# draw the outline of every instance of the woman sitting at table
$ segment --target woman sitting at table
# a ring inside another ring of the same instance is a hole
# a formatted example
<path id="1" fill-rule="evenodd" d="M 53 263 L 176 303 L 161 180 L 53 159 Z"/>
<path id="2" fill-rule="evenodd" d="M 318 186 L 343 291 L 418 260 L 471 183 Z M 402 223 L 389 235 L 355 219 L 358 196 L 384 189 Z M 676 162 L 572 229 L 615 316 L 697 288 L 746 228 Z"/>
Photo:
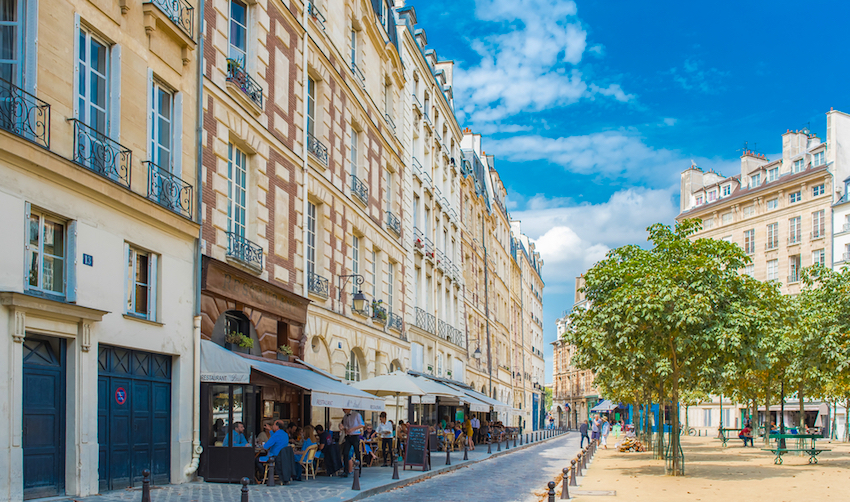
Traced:
<path id="1" fill-rule="evenodd" d="M 296 464 L 297 475 L 295 479 L 300 482 L 303 471 L 303 467 L 300 463 L 304 455 L 310 446 L 317 444 L 317 443 L 313 427 L 308 425 L 302 429 L 301 427 L 296 427 L 296 433 L 299 434 L 303 433 L 303 438 L 300 449 L 294 451 L 294 456 Z"/>
<path id="2" fill-rule="evenodd" d="M 455 422 L 454 425 L 453 432 L 455 440 L 457 440 L 463 433 L 460 422 Z"/>
<path id="3" fill-rule="evenodd" d="M 269 440 L 271 436 L 272 432 L 272 421 L 263 421 L 263 431 L 257 437 L 257 443 L 262 444 Z"/>

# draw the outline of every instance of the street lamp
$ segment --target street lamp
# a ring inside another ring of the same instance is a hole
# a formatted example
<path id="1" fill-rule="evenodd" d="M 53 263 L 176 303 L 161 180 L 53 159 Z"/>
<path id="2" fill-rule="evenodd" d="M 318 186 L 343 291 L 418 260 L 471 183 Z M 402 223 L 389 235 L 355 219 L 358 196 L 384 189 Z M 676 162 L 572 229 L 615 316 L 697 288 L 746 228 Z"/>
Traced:
<path id="1" fill-rule="evenodd" d="M 476 347 L 476 348 L 473 354 L 473 358 L 477 360 L 480 360 L 481 356 L 481 352 L 479 347 Z"/>
<path id="2" fill-rule="evenodd" d="M 357 274 L 352 274 L 350 275 L 342 275 L 338 277 L 338 300 L 341 304 L 341 298 L 344 286 L 348 283 L 349 280 L 353 280 L 354 285 L 361 286 L 364 282 L 364 276 Z M 362 296 L 362 292 L 358 291 L 355 295 L 354 301 L 358 301 L 357 300 L 358 293 L 365 302 L 365 298 Z"/>
<path id="3" fill-rule="evenodd" d="M 352 304 L 352 308 L 357 311 L 362 312 L 366 311 L 366 306 L 367 302 L 366 297 L 363 295 L 362 290 L 358 290 L 358 292 L 354 294 Z"/>

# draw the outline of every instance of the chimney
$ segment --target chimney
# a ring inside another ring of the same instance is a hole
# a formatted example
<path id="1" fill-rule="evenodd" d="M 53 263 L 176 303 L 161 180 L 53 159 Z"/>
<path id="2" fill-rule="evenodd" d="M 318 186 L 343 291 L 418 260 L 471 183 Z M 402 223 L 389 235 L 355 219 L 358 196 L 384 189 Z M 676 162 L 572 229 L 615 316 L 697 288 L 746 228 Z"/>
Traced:
<path id="1" fill-rule="evenodd" d="M 741 187 L 744 188 L 748 187 L 750 182 L 750 173 L 751 173 L 760 167 L 769 163 L 769 160 L 762 154 L 753 151 L 745 150 L 741 157 Z"/>

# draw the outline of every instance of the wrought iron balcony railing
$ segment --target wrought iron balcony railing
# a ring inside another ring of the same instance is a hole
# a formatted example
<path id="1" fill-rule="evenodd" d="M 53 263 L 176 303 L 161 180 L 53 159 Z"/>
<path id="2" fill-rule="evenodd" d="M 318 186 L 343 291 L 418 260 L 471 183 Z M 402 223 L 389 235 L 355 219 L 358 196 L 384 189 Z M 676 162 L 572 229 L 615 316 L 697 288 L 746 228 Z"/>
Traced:
<path id="1" fill-rule="evenodd" d="M 329 281 L 324 277 L 312 272 L 308 272 L 308 292 L 327 299 L 329 295 Z"/>
<path id="2" fill-rule="evenodd" d="M 358 81 L 359 85 L 365 90 L 365 76 L 361 70 L 356 63 L 352 62 L 351 67 L 352 72 Z"/>
<path id="3" fill-rule="evenodd" d="M 423 171 L 421 176 L 423 184 L 426 188 L 431 189 L 432 187 L 432 181 L 431 176 L 427 173 Z"/>
<path id="4" fill-rule="evenodd" d="M 0 128 L 19 136 L 46 148 L 50 148 L 50 105 L 11 83 L 5 80 L 0 79 Z"/>
<path id="5" fill-rule="evenodd" d="M 368 204 L 369 194 L 369 189 L 367 185 L 363 182 L 355 175 L 351 175 L 351 190 L 352 194 L 360 200 L 364 204 Z"/>
<path id="6" fill-rule="evenodd" d="M 74 154 L 73 161 L 86 168 L 129 189 L 131 184 L 132 151 L 77 119 L 70 119 L 74 124 Z"/>
<path id="7" fill-rule="evenodd" d="M 381 303 L 373 301 L 372 306 L 372 312 L 371 319 L 376 322 L 383 324 L 387 324 L 388 320 L 387 310 Z"/>
<path id="8" fill-rule="evenodd" d="M 427 258 L 433 261 L 435 258 L 435 249 L 433 243 L 427 236 L 424 240 L 424 249 L 426 258 Z"/>
<path id="9" fill-rule="evenodd" d="M 388 320 L 387 324 L 388 328 L 396 330 L 402 333 L 403 329 L 403 320 L 401 316 L 392 312 L 388 312 Z"/>
<path id="10" fill-rule="evenodd" d="M 420 114 L 422 113 L 422 105 L 420 101 L 415 93 L 412 93 L 413 102 L 415 107 Z"/>
<path id="11" fill-rule="evenodd" d="M 226 81 L 235 84 L 249 99 L 249 100 L 262 109 L 263 107 L 263 89 L 247 72 L 240 63 L 239 61 L 232 59 L 227 59 L 227 74 Z"/>
<path id="12" fill-rule="evenodd" d="M 226 232 L 228 236 L 228 247 L 227 256 L 240 261 L 252 268 L 263 269 L 263 251 L 262 247 L 242 236 L 234 232 Z"/>
<path id="13" fill-rule="evenodd" d="M 444 253 L 439 249 L 435 249 L 435 262 L 437 266 L 441 269 L 445 270 L 446 262 L 446 258 Z"/>
<path id="14" fill-rule="evenodd" d="M 421 230 L 415 227 L 414 228 L 414 234 L 413 241 L 414 249 L 422 254 L 425 246 L 425 241 L 424 236 Z"/>
<path id="15" fill-rule="evenodd" d="M 415 307 L 416 326 L 425 331 L 435 334 L 436 332 L 436 320 L 433 315 L 428 313 L 419 307 Z"/>
<path id="16" fill-rule="evenodd" d="M 450 332 L 450 336 L 448 340 L 452 343 L 460 347 L 465 347 L 465 340 L 463 331 L 453 327 L 451 327 Z"/>
<path id="17" fill-rule="evenodd" d="M 326 166 L 329 164 L 329 160 L 328 151 L 327 147 L 322 143 L 314 136 L 308 132 L 308 151 L 317 158 L 320 162 Z"/>
<path id="18" fill-rule="evenodd" d="M 450 331 L 452 328 L 450 325 L 442 320 L 438 320 L 437 323 L 438 328 L 437 333 L 439 337 L 444 339 L 448 341 L 451 335 Z"/>
<path id="19" fill-rule="evenodd" d="M 308 13 L 311 17 L 313 19 L 322 26 L 323 30 L 325 28 L 326 18 L 311 1 L 308 5 Z"/>
<path id="20" fill-rule="evenodd" d="M 398 236 L 402 235 L 401 234 L 401 225 L 400 220 L 395 214 L 390 211 L 386 211 L 387 219 L 387 228 L 393 232 Z"/>
<path id="21" fill-rule="evenodd" d="M 193 187 L 178 177 L 150 161 L 147 161 L 142 164 L 146 164 L 148 169 L 148 198 L 167 209 L 191 219 L 192 217 L 192 199 Z"/>
<path id="22" fill-rule="evenodd" d="M 421 181 L 421 179 L 423 171 L 422 165 L 421 164 L 416 157 L 412 157 L 412 161 L 411 162 L 413 167 L 413 171 L 414 175 L 420 178 Z"/>
<path id="23" fill-rule="evenodd" d="M 388 113 L 385 113 L 385 118 L 390 127 L 393 134 L 396 134 L 396 126 L 394 122 Z"/>
<path id="24" fill-rule="evenodd" d="M 150 3 L 156 6 L 184 32 L 189 38 L 193 38 L 194 8 L 185 0 L 147 0 L 143 3 Z"/>

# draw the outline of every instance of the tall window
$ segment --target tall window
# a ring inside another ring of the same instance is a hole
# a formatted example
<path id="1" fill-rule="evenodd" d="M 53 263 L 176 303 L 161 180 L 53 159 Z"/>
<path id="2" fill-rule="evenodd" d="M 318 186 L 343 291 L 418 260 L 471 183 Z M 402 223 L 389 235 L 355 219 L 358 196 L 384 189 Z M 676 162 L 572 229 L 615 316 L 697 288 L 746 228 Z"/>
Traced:
<path id="1" fill-rule="evenodd" d="M 393 22 L 394 22 L 392 10 L 388 1 L 389 0 L 381 0 L 381 5 L 380 20 L 382 25 L 389 35 L 390 32 L 390 28 Z"/>
<path id="2" fill-rule="evenodd" d="M 174 98 L 173 93 L 158 82 L 154 81 L 151 90 L 151 101 L 152 105 L 151 116 L 151 128 L 150 149 L 151 161 L 161 168 L 171 171 L 173 158 L 172 159 L 173 119 L 173 106 Z"/>
<path id="3" fill-rule="evenodd" d="M 351 65 L 356 66 L 358 61 L 357 54 L 358 47 L 357 40 L 357 32 L 353 27 L 350 32 L 350 47 L 351 45 L 350 57 Z"/>
<path id="4" fill-rule="evenodd" d="M 825 190 L 824 189 L 824 184 L 820 184 L 813 187 L 813 197 L 818 196 L 824 194 Z"/>
<path id="5" fill-rule="evenodd" d="M 23 0 L 0 0 L 0 78 L 19 86 L 22 82 L 22 64 L 21 57 L 23 53 Z"/>
<path id="6" fill-rule="evenodd" d="M 246 203 L 247 167 L 246 169 L 247 158 L 246 154 L 232 144 L 228 144 L 228 210 L 227 231 L 231 232 L 243 237 L 245 236 L 246 217 L 247 201 Z"/>
<path id="7" fill-rule="evenodd" d="M 774 249 L 778 247 L 779 238 L 778 237 L 778 223 L 767 224 L 767 241 L 766 245 L 767 249 Z"/>
<path id="8" fill-rule="evenodd" d="M 349 360 L 346 364 L 345 373 L 345 379 L 348 381 L 361 381 L 361 371 L 360 362 L 354 350 L 350 350 Z"/>
<path id="9" fill-rule="evenodd" d="M 359 133 L 355 130 L 353 124 L 351 127 L 350 160 L 350 170 L 352 175 L 356 177 L 358 172 L 357 166 L 358 162 L 358 155 Z"/>
<path id="10" fill-rule="evenodd" d="M 789 243 L 792 244 L 799 243 L 801 240 L 801 217 L 796 217 L 789 219 Z"/>
<path id="11" fill-rule="evenodd" d="M 384 106 L 385 112 L 388 116 L 393 117 L 392 102 L 392 87 L 390 83 L 385 83 L 384 88 Z"/>
<path id="12" fill-rule="evenodd" d="M 801 264 L 800 255 L 789 256 L 789 282 L 798 282 L 800 278 L 799 273 L 801 268 Z"/>
<path id="13" fill-rule="evenodd" d="M 753 254 L 755 251 L 755 244 L 754 231 L 755 230 L 752 229 L 744 231 L 744 249 L 747 254 Z"/>
<path id="14" fill-rule="evenodd" d="M 315 95 L 315 89 L 316 85 L 314 80 L 308 77 L 307 102 L 307 110 L 308 118 L 307 129 L 310 136 L 315 136 L 315 116 L 316 112 Z"/>
<path id="15" fill-rule="evenodd" d="M 128 246 L 127 257 L 128 261 L 127 272 L 126 313 L 135 316 L 155 321 L 156 293 L 156 284 L 157 256 Z"/>
<path id="16" fill-rule="evenodd" d="M 778 280 L 778 260 L 774 260 L 767 261 L 767 280 Z"/>
<path id="17" fill-rule="evenodd" d="M 424 96 L 424 106 L 423 104 L 424 110 L 424 114 L 427 119 L 429 115 L 430 101 L 430 99 L 428 93 L 426 92 Z"/>
<path id="18" fill-rule="evenodd" d="M 314 274 L 316 269 L 316 220 L 317 210 L 316 205 L 311 202 L 308 202 L 307 206 L 307 269 L 308 275 Z"/>
<path id="19" fill-rule="evenodd" d="M 35 212 L 31 212 L 29 216 L 28 240 L 26 246 L 27 273 L 28 271 L 27 285 L 29 289 L 37 290 L 60 295 L 65 293 L 65 263 L 66 243 L 65 224 L 47 215 Z"/>
<path id="20" fill-rule="evenodd" d="M 442 353 L 438 353 L 436 358 L 437 372 L 436 376 L 441 377 L 442 377 L 443 373 L 443 358 Z"/>
<path id="21" fill-rule="evenodd" d="M 754 277 L 754 266 L 751 262 L 750 264 L 746 265 L 744 270 L 744 274 Z"/>
<path id="22" fill-rule="evenodd" d="M 387 170 L 385 173 L 385 180 L 386 202 L 386 209 L 388 212 L 392 212 L 393 190 L 393 179 L 394 177 L 392 172 Z"/>
<path id="23" fill-rule="evenodd" d="M 420 228 L 419 217 L 419 213 L 420 199 L 418 195 L 415 195 L 413 199 L 413 224 L 415 228 Z"/>
<path id="24" fill-rule="evenodd" d="M 392 261 L 388 262 L 387 275 L 387 300 L 388 312 L 393 312 L 394 298 L 394 291 L 395 269 L 395 265 Z"/>
<path id="25" fill-rule="evenodd" d="M 825 232 L 825 227 L 824 210 L 820 210 L 812 213 L 812 238 L 818 238 L 823 237 Z"/>
<path id="26" fill-rule="evenodd" d="M 813 256 L 812 261 L 813 265 L 819 264 L 820 265 L 825 265 L 825 249 L 819 249 L 814 251 L 813 252 Z"/>
<path id="27" fill-rule="evenodd" d="M 107 106 L 109 93 L 108 86 L 109 77 L 108 58 L 109 47 L 104 43 L 100 41 L 88 30 L 81 28 L 79 32 L 79 52 L 77 56 L 78 75 L 77 96 L 79 120 L 103 134 L 108 134 Z"/>
<path id="28" fill-rule="evenodd" d="M 247 58 L 247 5 L 239 0 L 230 0 L 230 20 L 229 49 L 228 58 L 236 61 L 244 68 Z"/>
<path id="29" fill-rule="evenodd" d="M 356 275 L 360 275 L 360 238 L 355 235 L 352 238 L 352 274 Z M 352 295 L 358 291 L 358 287 L 352 279 Z"/>
<path id="30" fill-rule="evenodd" d="M 376 298 L 378 294 L 378 286 L 377 288 L 378 278 L 377 270 L 378 254 L 377 252 L 373 247 L 372 252 L 371 273 L 372 293 L 372 297 Z"/>

